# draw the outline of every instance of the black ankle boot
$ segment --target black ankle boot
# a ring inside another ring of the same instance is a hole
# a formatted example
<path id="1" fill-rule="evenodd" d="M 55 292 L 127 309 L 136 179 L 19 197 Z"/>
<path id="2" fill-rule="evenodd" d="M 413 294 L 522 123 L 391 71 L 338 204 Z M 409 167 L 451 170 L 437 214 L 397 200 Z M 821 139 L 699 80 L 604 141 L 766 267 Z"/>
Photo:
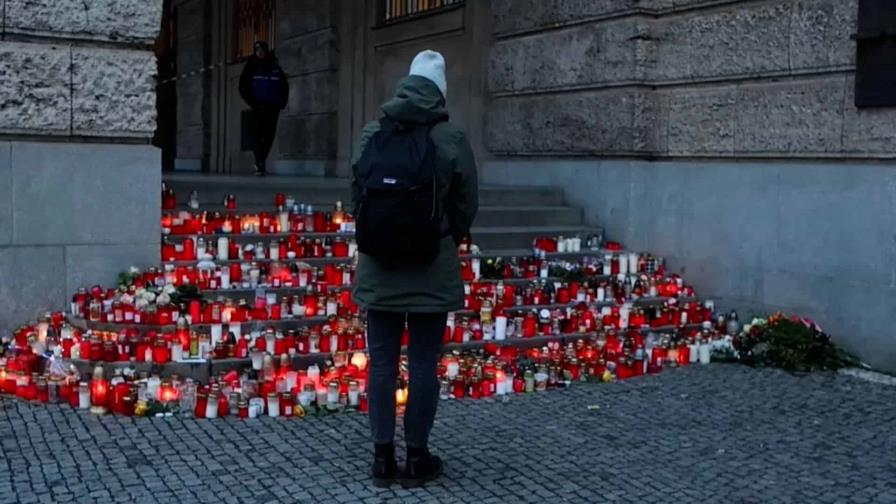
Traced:
<path id="1" fill-rule="evenodd" d="M 375 487 L 384 488 L 389 487 L 395 480 L 398 475 L 398 471 L 395 459 L 394 443 L 388 443 L 386 444 L 374 444 L 375 449 L 374 460 L 372 467 L 372 473 L 373 483 Z"/>
<path id="2" fill-rule="evenodd" d="M 428 482 L 436 479 L 442 474 L 443 468 L 443 464 L 440 458 L 429 453 L 428 449 L 424 448 L 416 448 L 408 447 L 406 465 L 404 473 L 402 477 L 402 485 L 406 488 L 412 488 L 421 486 Z"/>

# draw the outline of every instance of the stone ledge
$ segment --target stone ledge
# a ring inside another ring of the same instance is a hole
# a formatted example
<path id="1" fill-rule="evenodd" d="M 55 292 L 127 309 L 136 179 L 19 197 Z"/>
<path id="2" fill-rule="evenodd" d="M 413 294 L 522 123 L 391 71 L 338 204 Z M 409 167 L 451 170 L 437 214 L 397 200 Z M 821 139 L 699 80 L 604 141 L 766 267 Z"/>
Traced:
<path id="1" fill-rule="evenodd" d="M 162 10 L 162 0 L 5 0 L 5 33 L 10 34 L 29 35 L 42 37 L 76 39 L 122 43 L 152 44 L 160 29 Z"/>

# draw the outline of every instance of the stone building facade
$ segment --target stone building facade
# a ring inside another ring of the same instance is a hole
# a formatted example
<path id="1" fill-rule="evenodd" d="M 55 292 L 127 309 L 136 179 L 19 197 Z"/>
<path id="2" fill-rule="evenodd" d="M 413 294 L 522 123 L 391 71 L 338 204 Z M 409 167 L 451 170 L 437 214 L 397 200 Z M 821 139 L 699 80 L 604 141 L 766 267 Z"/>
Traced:
<path id="1" fill-rule="evenodd" d="M 674 270 L 688 273 L 702 293 L 716 297 L 721 306 L 741 308 L 742 314 L 777 309 L 809 314 L 871 363 L 896 370 L 896 345 L 891 334 L 892 310 L 896 303 L 896 108 L 855 108 L 856 40 L 859 0 L 471 0 L 426 14 L 383 22 L 383 0 L 277 0 L 275 46 L 293 82 L 293 100 L 281 123 L 278 145 L 285 172 L 346 176 L 355 132 L 374 116 L 416 51 L 429 47 L 445 53 L 449 67 L 449 108 L 454 119 L 466 128 L 479 158 L 483 183 L 563 186 L 569 202 L 584 207 L 590 223 L 604 226 L 610 238 L 664 255 Z M 230 84 L 227 118 L 243 106 L 234 100 Z M 243 152 L 241 164 L 246 171 L 251 165 Z M 234 162 L 219 171 L 238 170 Z"/>
<path id="2" fill-rule="evenodd" d="M 155 129 L 155 58 L 151 48 L 159 28 L 162 0 L 1 0 L 2 30 L 0 37 L 0 279 L 0 331 L 7 332 L 13 325 L 31 320 L 44 311 L 62 309 L 73 291 L 84 284 L 113 280 L 116 272 L 132 264 L 150 265 L 159 261 L 159 190 L 161 181 L 158 149 L 147 144 Z"/>

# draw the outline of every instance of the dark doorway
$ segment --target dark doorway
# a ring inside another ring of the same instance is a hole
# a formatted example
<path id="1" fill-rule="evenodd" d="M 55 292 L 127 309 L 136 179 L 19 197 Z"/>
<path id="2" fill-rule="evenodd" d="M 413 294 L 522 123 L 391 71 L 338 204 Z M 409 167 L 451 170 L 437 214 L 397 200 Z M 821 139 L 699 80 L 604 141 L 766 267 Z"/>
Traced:
<path id="1" fill-rule="evenodd" d="M 176 43 L 177 37 L 175 12 L 171 4 L 173 0 L 164 0 L 163 9 L 162 25 L 155 46 L 158 68 L 156 86 L 157 127 L 151 143 L 162 150 L 162 169 L 166 171 L 173 170 L 175 164 L 177 141 L 177 95 L 176 88 L 177 64 Z"/>

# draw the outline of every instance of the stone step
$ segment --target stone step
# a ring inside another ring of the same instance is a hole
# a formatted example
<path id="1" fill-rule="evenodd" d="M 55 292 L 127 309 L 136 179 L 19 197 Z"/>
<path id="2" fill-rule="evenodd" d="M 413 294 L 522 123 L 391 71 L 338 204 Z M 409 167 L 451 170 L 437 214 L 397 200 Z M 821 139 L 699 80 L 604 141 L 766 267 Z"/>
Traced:
<path id="1" fill-rule="evenodd" d="M 481 206 L 474 222 L 474 227 L 500 226 L 574 226 L 583 224 L 582 209 L 565 206 Z"/>
<path id="2" fill-rule="evenodd" d="M 481 206 L 473 226 L 531 226 L 566 225 L 582 225 L 582 209 L 567 206 Z M 268 204 L 250 205 L 244 204 L 239 206 L 235 212 L 243 214 L 250 213 L 269 212 L 273 210 L 272 205 Z M 221 205 L 216 204 L 212 205 L 201 205 L 198 210 L 193 210 L 185 205 L 179 205 L 178 210 L 188 211 L 229 212 Z"/>
<path id="3" fill-rule="evenodd" d="M 474 226 L 471 230 L 473 242 L 479 246 L 481 250 L 510 249 L 531 249 L 535 237 L 550 236 L 572 236 L 579 235 L 584 236 L 594 233 L 600 233 L 600 229 L 578 225 L 565 226 Z M 273 240 L 286 238 L 289 234 L 238 234 L 227 236 L 230 240 L 240 244 L 268 243 Z M 173 235 L 166 238 L 173 243 L 180 243 L 186 237 L 202 238 L 211 244 L 221 235 L 205 234 L 198 235 Z M 353 237 L 353 233 L 301 233 L 301 237 L 313 239 L 320 238 Z"/>
<path id="4" fill-rule="evenodd" d="M 309 203 L 319 205 L 333 205 L 338 199 L 347 203 L 350 199 L 350 184 L 348 179 L 332 178 L 298 177 L 273 176 L 261 178 L 242 176 L 231 176 L 188 174 L 166 174 L 163 178 L 167 186 L 176 191 L 178 203 L 186 203 L 192 190 L 197 190 L 201 205 L 221 205 L 225 196 L 229 194 L 236 194 L 238 206 L 261 205 L 273 206 L 274 194 L 279 193 L 293 196 L 297 202 Z M 555 206 L 563 204 L 563 194 L 561 189 L 553 187 L 519 187 L 485 185 L 480 187 L 480 203 L 484 206 L 514 206 L 518 205 Z"/>
<path id="5" fill-rule="evenodd" d="M 183 362 L 171 362 L 160 365 L 144 362 L 101 362 L 78 359 L 69 359 L 65 363 L 73 365 L 83 374 L 89 375 L 97 365 L 102 365 L 107 376 L 112 376 L 117 369 L 131 368 L 138 372 L 158 373 L 165 377 L 176 374 L 183 378 L 190 378 L 205 384 L 212 377 L 235 370 L 242 371 L 251 365 L 251 359 L 228 358 L 224 359 L 198 360 Z M 446 352 L 480 349 L 488 344 L 515 347 L 521 349 L 540 348 L 551 342 L 556 342 L 564 346 L 582 339 L 593 339 L 598 333 L 590 332 L 586 333 L 568 333 L 544 336 L 540 335 L 529 338 L 515 337 L 499 341 L 495 340 L 483 340 L 460 343 L 449 343 L 443 346 Z M 324 365 L 334 359 L 333 353 L 315 353 L 313 354 L 296 354 L 290 359 L 292 369 L 306 369 L 311 365 Z M 689 325 L 684 327 L 672 326 L 639 329 L 641 333 L 675 333 L 682 330 L 699 328 L 699 325 Z M 402 353 L 406 353 L 407 348 L 403 346 Z"/>
<path id="6" fill-rule="evenodd" d="M 600 233 L 600 230 L 592 227 L 580 226 L 490 226 L 486 227 L 474 226 L 471 230 L 472 241 L 479 246 L 481 250 L 504 249 L 531 249 L 535 238 L 543 236 L 571 236 L 580 235 L 584 236 L 593 233 Z"/>

